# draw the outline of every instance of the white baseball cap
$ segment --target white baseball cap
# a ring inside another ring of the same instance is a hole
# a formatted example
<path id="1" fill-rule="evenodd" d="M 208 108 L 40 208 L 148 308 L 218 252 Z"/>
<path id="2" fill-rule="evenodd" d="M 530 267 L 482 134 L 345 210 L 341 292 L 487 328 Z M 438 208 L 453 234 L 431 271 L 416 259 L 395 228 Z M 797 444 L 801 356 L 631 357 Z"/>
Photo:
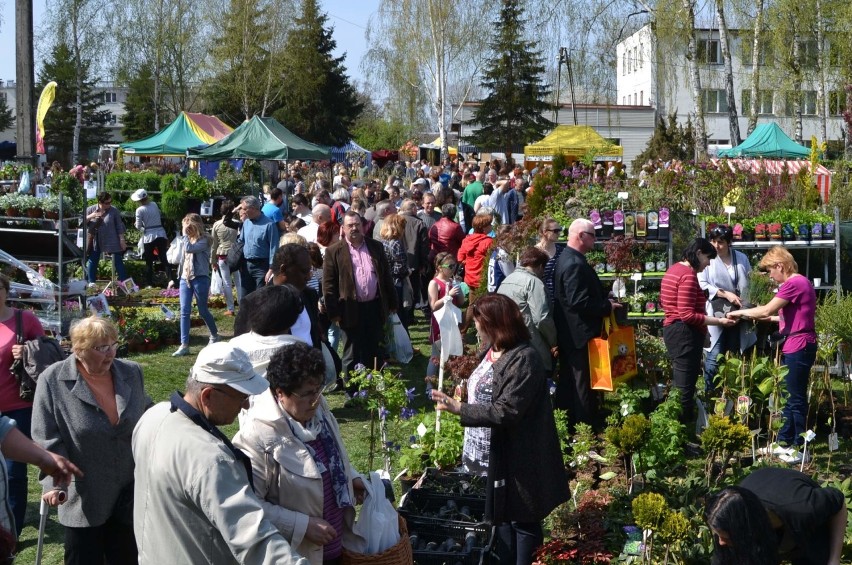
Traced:
<path id="1" fill-rule="evenodd" d="M 142 200 L 148 198 L 147 190 L 143 189 L 139 189 L 133 193 L 130 198 L 132 200 L 137 202 Z"/>
<path id="2" fill-rule="evenodd" d="M 250 395 L 261 394 L 270 388 L 267 380 L 255 372 L 246 352 L 228 343 L 219 342 L 207 346 L 200 351 L 192 368 L 192 376 L 196 381 L 207 384 L 225 385 L 245 394 Z"/>

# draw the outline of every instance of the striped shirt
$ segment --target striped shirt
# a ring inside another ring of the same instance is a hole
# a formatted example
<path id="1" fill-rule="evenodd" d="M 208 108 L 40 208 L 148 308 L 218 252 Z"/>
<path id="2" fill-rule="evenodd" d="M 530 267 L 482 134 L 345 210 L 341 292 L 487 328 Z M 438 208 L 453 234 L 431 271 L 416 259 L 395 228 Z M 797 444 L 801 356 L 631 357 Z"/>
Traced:
<path id="1" fill-rule="evenodd" d="M 667 326 L 677 321 L 681 321 L 689 325 L 705 328 L 705 308 L 706 298 L 699 285 L 696 273 L 691 267 L 678 262 L 671 266 L 662 279 L 660 297 L 661 305 L 665 313 L 663 325 Z"/>
<path id="2" fill-rule="evenodd" d="M 314 450 L 316 462 L 322 463 L 325 469 L 321 474 L 323 483 L 323 519 L 329 523 L 337 533 L 337 537 L 323 546 L 323 560 L 330 560 L 339 557 L 342 553 L 342 538 L 344 527 L 344 513 L 342 508 L 338 507 L 332 483 L 331 474 L 328 469 L 329 461 L 321 441 L 317 439 L 305 443 Z"/>

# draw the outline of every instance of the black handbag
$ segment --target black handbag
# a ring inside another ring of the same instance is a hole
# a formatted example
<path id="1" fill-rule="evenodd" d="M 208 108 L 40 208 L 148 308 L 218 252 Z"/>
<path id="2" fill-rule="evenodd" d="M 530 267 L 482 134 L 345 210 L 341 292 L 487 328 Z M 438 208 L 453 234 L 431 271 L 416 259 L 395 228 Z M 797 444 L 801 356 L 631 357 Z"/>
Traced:
<path id="1" fill-rule="evenodd" d="M 244 246 L 244 242 L 240 240 L 236 240 L 232 245 L 228 251 L 226 261 L 230 270 L 235 271 L 239 270 L 244 261 L 244 255 L 243 250 Z"/>

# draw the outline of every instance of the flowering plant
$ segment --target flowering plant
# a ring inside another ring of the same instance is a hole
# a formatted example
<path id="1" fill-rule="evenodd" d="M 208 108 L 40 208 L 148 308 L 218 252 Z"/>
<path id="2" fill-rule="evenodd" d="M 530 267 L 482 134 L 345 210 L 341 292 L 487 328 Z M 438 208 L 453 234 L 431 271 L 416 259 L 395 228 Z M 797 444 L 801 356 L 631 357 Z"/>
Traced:
<path id="1" fill-rule="evenodd" d="M 373 468 L 374 457 L 380 440 L 386 472 L 390 473 L 392 453 L 400 451 L 400 446 L 390 439 L 392 431 L 389 426 L 410 419 L 416 412 L 409 405 L 414 399 L 414 388 L 407 388 L 401 373 L 392 371 L 386 365 L 380 369 L 369 369 L 359 363 L 349 374 L 349 383 L 358 389 L 352 400 L 368 409 L 370 416 L 369 468 Z"/>

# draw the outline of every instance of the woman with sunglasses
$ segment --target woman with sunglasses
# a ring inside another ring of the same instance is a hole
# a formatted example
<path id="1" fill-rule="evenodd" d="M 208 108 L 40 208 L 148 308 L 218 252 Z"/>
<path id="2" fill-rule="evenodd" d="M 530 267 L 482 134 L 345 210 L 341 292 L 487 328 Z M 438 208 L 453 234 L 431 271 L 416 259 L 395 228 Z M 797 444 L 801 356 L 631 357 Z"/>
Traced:
<path id="1" fill-rule="evenodd" d="M 709 267 L 697 274 L 700 288 L 707 293 L 706 316 L 724 317 L 727 312 L 740 308 L 749 302 L 748 298 L 749 276 L 751 269 L 750 263 L 746 255 L 732 248 L 733 232 L 729 226 L 719 225 L 710 230 L 708 238 L 718 255 L 710 261 Z M 704 374 L 705 390 L 709 393 L 716 389 L 714 382 L 719 363 L 719 356 L 731 352 L 742 353 L 755 344 L 757 338 L 751 324 L 739 324 L 732 328 L 724 328 L 720 326 L 709 326 L 710 347 L 705 349 Z"/>
<path id="2" fill-rule="evenodd" d="M 817 337 L 815 327 L 816 299 L 815 291 L 809 280 L 798 273 L 798 267 L 790 252 L 781 245 L 768 250 L 759 263 L 759 268 L 768 272 L 769 276 L 779 287 L 775 297 L 765 305 L 727 313 L 729 319 L 750 318 L 779 322 L 781 334 L 786 337 L 781 350 L 783 363 L 789 370 L 785 380 L 789 396 L 783 410 L 784 424 L 778 435 L 778 441 L 789 446 L 802 445 L 804 440 L 800 435 L 805 431 L 808 408 L 807 390 L 811 367 L 815 361 L 817 349 Z"/>
<path id="3" fill-rule="evenodd" d="M 323 396 L 325 369 L 322 353 L 304 343 L 293 343 L 281 347 L 272 355 L 265 375 L 271 386 L 268 391 L 256 397 L 248 418 L 232 442 L 250 456 L 252 464 L 254 489 L 264 508 L 265 514 L 297 551 L 314 565 L 339 563 L 342 552 L 343 531 L 351 531 L 355 516 L 354 505 L 362 503 L 365 492 L 363 481 L 352 467 L 339 432 L 338 424 Z"/>
<path id="4" fill-rule="evenodd" d="M 546 218 L 541 224 L 539 228 L 540 238 L 535 247 L 546 253 L 549 259 L 545 265 L 542 279 L 544 283 L 549 304 L 552 308 L 554 297 L 554 275 L 557 261 L 562 252 L 566 248 L 565 244 L 557 244 L 563 231 L 562 227 L 554 218 Z"/>
<path id="5" fill-rule="evenodd" d="M 65 550 L 64 563 L 89 565 L 93 563 L 130 564 L 137 562 L 137 551 L 133 528 L 133 498 L 134 462 L 131 446 L 132 433 L 137 422 L 152 402 L 145 392 L 142 371 L 138 364 L 116 358 L 119 331 L 107 318 L 89 317 L 74 324 L 70 331 L 72 355 L 48 368 L 39 379 L 34 401 L 32 427 L 32 439 L 44 448 L 67 458 L 83 471 L 84 476 L 71 483 L 67 490 L 55 489 L 50 482 L 45 482 L 44 500 L 53 507 L 59 505 L 59 521 L 65 528 Z"/>

